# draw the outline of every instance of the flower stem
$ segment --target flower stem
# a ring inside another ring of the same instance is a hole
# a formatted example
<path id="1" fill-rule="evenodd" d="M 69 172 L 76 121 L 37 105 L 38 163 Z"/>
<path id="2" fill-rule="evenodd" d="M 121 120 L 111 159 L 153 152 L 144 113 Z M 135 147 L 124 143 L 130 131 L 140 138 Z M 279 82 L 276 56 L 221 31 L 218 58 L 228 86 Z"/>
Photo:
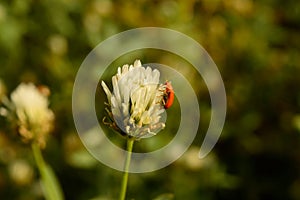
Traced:
<path id="1" fill-rule="evenodd" d="M 132 138 L 128 138 L 127 141 L 127 156 L 125 162 L 123 178 L 122 183 L 121 189 L 120 196 L 119 200 L 125 200 L 127 187 L 128 179 L 128 174 L 131 158 L 132 151 L 133 147 L 134 139 Z"/>

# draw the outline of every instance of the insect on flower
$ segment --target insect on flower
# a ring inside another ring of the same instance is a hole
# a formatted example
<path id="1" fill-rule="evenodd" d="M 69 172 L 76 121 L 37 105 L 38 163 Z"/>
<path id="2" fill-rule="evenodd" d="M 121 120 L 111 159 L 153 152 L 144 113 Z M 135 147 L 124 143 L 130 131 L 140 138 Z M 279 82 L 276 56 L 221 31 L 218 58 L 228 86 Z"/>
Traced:
<path id="1" fill-rule="evenodd" d="M 167 81 L 165 83 L 165 87 L 166 87 L 164 92 L 163 101 L 163 105 L 165 109 L 167 109 L 171 107 L 173 103 L 174 99 L 174 92 L 173 88 L 171 84 L 171 82 Z"/>

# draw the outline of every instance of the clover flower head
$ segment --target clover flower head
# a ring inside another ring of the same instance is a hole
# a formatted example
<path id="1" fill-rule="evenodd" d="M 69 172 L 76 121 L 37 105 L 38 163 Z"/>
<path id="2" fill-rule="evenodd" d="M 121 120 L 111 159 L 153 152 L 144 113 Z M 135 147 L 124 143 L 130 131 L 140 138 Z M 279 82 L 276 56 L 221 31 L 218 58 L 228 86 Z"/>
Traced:
<path id="1" fill-rule="evenodd" d="M 18 127 L 18 131 L 24 141 L 36 141 L 41 147 L 45 147 L 45 141 L 47 134 L 51 131 L 53 127 L 54 115 L 52 111 L 48 107 L 49 103 L 48 100 L 47 95 L 39 90 L 35 85 L 31 83 L 26 84 L 22 83 L 11 93 L 10 100 L 3 101 L 7 108 L 6 111 L 6 115 L 9 119 L 15 121 Z"/>
<path id="2" fill-rule="evenodd" d="M 165 85 L 159 83 L 160 72 L 155 69 L 153 70 L 149 67 L 143 67 L 140 61 L 136 60 L 133 65 L 123 65 L 122 68 L 118 68 L 117 74 L 112 77 L 112 84 L 113 88 L 112 93 L 103 80 L 101 84 L 107 96 L 108 101 L 106 110 L 109 116 L 103 119 L 104 123 L 123 135 L 137 139 L 148 137 L 154 135 L 159 131 L 165 127 L 165 123 L 162 120 L 162 113 L 165 111 L 161 103 L 163 99 Z"/>

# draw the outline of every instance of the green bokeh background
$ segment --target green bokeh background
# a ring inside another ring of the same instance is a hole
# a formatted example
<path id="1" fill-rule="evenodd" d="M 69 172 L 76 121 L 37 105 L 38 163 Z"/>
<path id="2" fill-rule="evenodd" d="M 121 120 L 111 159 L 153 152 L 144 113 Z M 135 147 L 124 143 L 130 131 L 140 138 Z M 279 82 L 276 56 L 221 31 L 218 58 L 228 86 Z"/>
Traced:
<path id="1" fill-rule="evenodd" d="M 223 78 L 227 94 L 228 106 L 226 123 L 220 139 L 214 149 L 205 159 L 199 160 L 197 155 L 210 119 L 210 98 L 206 87 L 201 78 L 187 62 L 169 53 L 150 50 L 129 53 L 112 64 L 112 68 L 132 62 L 138 57 L 143 63 L 154 62 L 169 65 L 180 71 L 190 80 L 199 99 L 201 114 L 200 126 L 197 137 L 192 145 L 182 158 L 165 168 L 154 172 L 142 174 L 131 174 L 129 180 L 128 199 L 153 199 L 163 193 L 171 193 L 178 199 L 213 200 L 217 199 L 274 200 L 300 200 L 300 28 L 300 1 L 292 0 L 283 1 L 275 0 L 196 0 L 176 1 L 168 0 L 154 1 L 140 0 L 128 1 L 92 0 L 1 0 L 0 5 L 0 78 L 6 89 L 7 95 L 22 82 L 33 82 L 38 85 L 46 85 L 51 89 L 50 103 L 56 117 L 55 128 L 43 153 L 48 163 L 52 166 L 60 181 L 66 198 L 71 200 L 102 199 L 116 199 L 119 191 L 122 173 L 109 168 L 97 161 L 86 151 L 78 137 L 72 118 L 71 102 L 73 83 L 77 72 L 86 55 L 98 44 L 110 36 L 129 29 L 147 26 L 170 28 L 182 32 L 199 42 L 209 53 L 217 65 Z M 39 176 L 29 147 L 18 140 L 4 118 L 0 118 L 0 200 L 16 199 L 20 200 L 43 199 L 39 182 Z M 145 151 L 164 144 L 172 138 L 177 126 L 176 111 L 179 105 L 175 104 L 168 112 L 167 129 L 158 136 L 136 145 L 135 151 Z M 109 70 L 103 78 L 106 82 L 115 70 Z M 110 136 L 122 145 L 124 141 L 118 136 Z M 103 104 L 98 100 L 99 111 Z"/>

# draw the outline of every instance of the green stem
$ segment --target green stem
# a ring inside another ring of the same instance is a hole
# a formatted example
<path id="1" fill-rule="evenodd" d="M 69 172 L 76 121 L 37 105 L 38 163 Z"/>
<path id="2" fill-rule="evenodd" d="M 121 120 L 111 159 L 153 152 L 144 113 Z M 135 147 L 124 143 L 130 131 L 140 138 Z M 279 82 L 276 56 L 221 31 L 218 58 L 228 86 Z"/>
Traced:
<path id="1" fill-rule="evenodd" d="M 123 178 L 122 183 L 121 189 L 120 196 L 119 200 L 125 200 L 127 187 L 128 179 L 128 174 L 131 158 L 133 146 L 134 140 L 133 138 L 128 138 L 127 141 L 127 156 L 125 162 Z"/>
<path id="2" fill-rule="evenodd" d="M 45 164 L 46 165 L 44 160 L 40 149 L 37 143 L 32 143 L 32 149 L 35 160 L 40 173 L 41 173 L 41 175 L 43 170 L 41 169 L 45 168 Z"/>

